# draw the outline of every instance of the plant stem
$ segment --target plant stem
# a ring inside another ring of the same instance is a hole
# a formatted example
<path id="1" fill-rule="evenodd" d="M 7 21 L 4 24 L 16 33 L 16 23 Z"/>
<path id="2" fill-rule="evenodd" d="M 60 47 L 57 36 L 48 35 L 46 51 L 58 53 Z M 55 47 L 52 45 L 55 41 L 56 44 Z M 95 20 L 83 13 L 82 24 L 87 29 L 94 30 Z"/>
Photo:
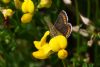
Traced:
<path id="1" fill-rule="evenodd" d="M 94 63 L 96 67 L 97 63 L 97 57 L 98 55 L 97 50 L 98 52 L 97 44 L 95 44 L 94 56 Z"/>
<path id="2" fill-rule="evenodd" d="M 63 66 L 66 67 L 65 61 L 63 60 L 62 59 Z"/>
<path id="3" fill-rule="evenodd" d="M 78 5 L 77 0 L 75 0 L 76 13 L 76 22 L 78 26 L 79 24 L 79 16 Z M 77 34 L 77 53 L 79 53 L 79 50 L 80 38 L 79 34 Z"/>
<path id="4" fill-rule="evenodd" d="M 87 17 L 90 18 L 90 0 L 87 0 Z"/>
<path id="5" fill-rule="evenodd" d="M 99 4 L 98 0 L 95 0 L 96 7 L 95 16 L 96 20 L 98 18 L 98 14 L 99 8 Z"/>

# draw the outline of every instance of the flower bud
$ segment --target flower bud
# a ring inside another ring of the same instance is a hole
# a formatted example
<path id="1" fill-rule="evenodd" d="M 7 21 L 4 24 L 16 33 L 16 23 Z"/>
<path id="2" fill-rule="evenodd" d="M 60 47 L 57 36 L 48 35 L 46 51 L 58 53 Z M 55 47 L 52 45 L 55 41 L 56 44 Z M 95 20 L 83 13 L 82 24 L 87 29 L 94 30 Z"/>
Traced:
<path id="1" fill-rule="evenodd" d="M 41 0 L 38 6 L 38 8 L 45 8 L 43 7 L 48 8 L 51 6 L 52 2 L 52 0 Z"/>
<path id="2" fill-rule="evenodd" d="M 22 7 L 22 12 L 27 13 L 33 13 L 34 11 L 34 3 L 30 0 L 24 0 L 23 4 L 22 2 L 22 6 L 21 9 Z"/>
<path id="3" fill-rule="evenodd" d="M 23 14 L 23 16 L 21 18 L 22 23 L 30 23 L 32 19 L 32 14 L 30 13 L 25 13 L 27 14 Z"/>
<path id="4" fill-rule="evenodd" d="M 64 59 L 68 56 L 68 52 L 66 50 L 62 49 L 63 50 L 59 50 L 58 53 L 58 58 L 63 59 Z"/>

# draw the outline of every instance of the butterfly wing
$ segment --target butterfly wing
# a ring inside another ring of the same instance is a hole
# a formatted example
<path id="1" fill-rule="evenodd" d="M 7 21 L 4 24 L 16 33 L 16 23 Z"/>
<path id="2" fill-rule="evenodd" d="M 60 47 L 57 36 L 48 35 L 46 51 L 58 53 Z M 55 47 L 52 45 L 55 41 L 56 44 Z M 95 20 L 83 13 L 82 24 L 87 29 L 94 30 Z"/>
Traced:
<path id="1" fill-rule="evenodd" d="M 50 35 L 53 37 L 54 37 L 61 34 L 54 26 L 53 24 L 49 22 L 50 23 L 47 23 L 48 26 L 50 31 Z"/>
<path id="2" fill-rule="evenodd" d="M 54 37 L 61 34 L 55 27 L 51 22 L 51 20 L 49 16 L 45 16 L 47 17 L 44 17 L 44 21 L 45 20 L 48 27 L 50 31 L 50 35 L 53 37 Z"/>
<path id="3" fill-rule="evenodd" d="M 58 17 L 54 25 L 56 29 L 60 32 L 65 36 L 68 38 L 71 33 L 72 29 L 72 25 L 69 23 L 68 22 L 68 17 L 65 11 L 63 9 L 58 16 Z"/>
<path id="4" fill-rule="evenodd" d="M 70 35 L 72 31 L 72 25 L 69 23 L 68 22 L 66 28 L 66 32 L 65 36 L 68 38 Z"/>

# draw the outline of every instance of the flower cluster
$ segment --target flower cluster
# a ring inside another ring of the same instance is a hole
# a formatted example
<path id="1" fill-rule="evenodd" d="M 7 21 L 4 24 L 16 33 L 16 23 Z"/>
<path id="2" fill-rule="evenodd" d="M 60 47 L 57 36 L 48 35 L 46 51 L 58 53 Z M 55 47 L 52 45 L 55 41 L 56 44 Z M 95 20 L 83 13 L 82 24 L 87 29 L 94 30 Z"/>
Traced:
<path id="1" fill-rule="evenodd" d="M 31 0 L 24 0 L 24 2 L 23 2 L 19 0 L 14 0 L 14 2 L 16 9 L 21 9 L 24 14 L 22 15 L 21 20 L 22 23 L 30 23 L 32 19 L 34 12 L 35 8 L 34 10 L 35 6 L 34 8 L 34 2 Z M 51 6 L 52 2 L 52 0 L 40 0 L 40 2 L 37 6 L 38 10 L 40 8 L 49 8 Z M 7 4 L 12 0 L 2 0 L 3 3 Z"/>
<path id="2" fill-rule="evenodd" d="M 24 2 L 22 4 L 21 8 L 23 13 L 24 13 L 22 17 L 21 18 L 21 22 L 23 23 L 27 23 L 31 22 L 34 11 L 34 4 L 32 0 L 24 0 Z M 48 8 L 51 6 L 52 2 L 52 0 L 41 0 L 37 7 L 40 8 L 45 8 L 43 7 Z M 15 0 L 15 5 L 18 9 L 18 6 L 16 4 L 20 4 L 20 2 L 16 0 Z"/>
<path id="3" fill-rule="evenodd" d="M 49 43 L 46 42 L 46 39 L 50 32 L 48 30 L 44 35 L 40 41 L 35 41 L 33 42 L 35 46 L 38 50 L 32 53 L 33 56 L 38 59 L 45 59 L 49 57 L 49 55 L 50 55 L 55 52 L 58 52 L 58 58 L 63 59 L 64 59 L 68 56 L 68 52 L 64 49 L 67 47 L 67 41 L 66 37 L 62 36 L 64 35 L 59 35 L 54 37 L 50 39 Z"/>

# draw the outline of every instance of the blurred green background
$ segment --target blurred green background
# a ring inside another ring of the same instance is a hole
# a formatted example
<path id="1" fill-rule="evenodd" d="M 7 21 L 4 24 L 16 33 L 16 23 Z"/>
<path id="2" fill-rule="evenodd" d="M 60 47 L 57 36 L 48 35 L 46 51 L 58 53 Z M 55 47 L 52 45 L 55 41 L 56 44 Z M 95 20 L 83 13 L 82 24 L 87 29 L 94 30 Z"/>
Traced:
<path id="1" fill-rule="evenodd" d="M 35 6 L 35 10 L 34 15 L 31 22 L 26 24 L 21 23 L 21 17 L 23 14 L 21 10 L 22 9 L 16 9 L 15 5 L 13 0 L 9 1 L 11 2 L 7 4 L 5 4 L 0 0 L 0 8 L 3 7 L 4 8 L 9 8 L 13 10 L 14 10 L 14 12 L 13 16 L 6 21 L 4 19 L 2 12 L 1 12 L 0 13 L 0 67 L 63 67 L 62 61 L 56 57 L 58 56 L 53 54 L 51 57 L 45 60 L 40 60 L 33 58 L 32 53 L 34 51 L 36 51 L 36 49 L 33 44 L 33 41 L 36 40 L 40 40 L 43 35 L 45 31 L 49 30 L 47 25 L 43 17 L 47 15 L 50 16 L 52 23 L 54 24 L 55 20 L 56 22 L 57 17 L 61 10 L 65 10 L 68 15 L 68 21 L 72 24 L 73 28 L 77 29 L 76 26 L 78 26 L 80 30 L 82 29 L 86 30 L 81 33 L 79 33 L 80 31 L 75 32 L 73 29 L 73 31 L 68 39 L 68 46 L 66 49 L 68 50 L 69 54 L 69 56 L 65 59 L 66 67 L 100 67 L 100 45 L 100 1 L 98 0 L 71 0 L 71 4 L 67 4 L 62 0 L 52 0 L 52 4 L 50 8 L 44 8 L 38 9 L 37 6 L 39 4 L 40 0 L 31 0 L 33 1 Z M 89 19 L 89 25 L 86 25 L 84 21 L 80 16 L 80 14 Z M 85 33 L 89 35 L 87 36 L 82 35 L 80 34 L 85 34 Z M 8 26 L 8 25 L 11 27 L 5 27 L 5 25 Z M 88 41 L 89 43 L 91 46 L 88 45 Z M 22 2 L 24 1 L 22 0 L 21 0 Z M 0 11 L 2 10 L 0 9 Z"/>

